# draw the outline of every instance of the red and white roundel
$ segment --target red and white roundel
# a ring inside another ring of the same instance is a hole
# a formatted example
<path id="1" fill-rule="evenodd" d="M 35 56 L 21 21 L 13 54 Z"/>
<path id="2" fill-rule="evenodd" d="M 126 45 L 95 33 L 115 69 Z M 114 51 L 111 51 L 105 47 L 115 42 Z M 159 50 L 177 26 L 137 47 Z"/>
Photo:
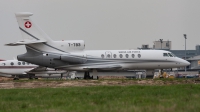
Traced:
<path id="1" fill-rule="evenodd" d="M 30 28 L 32 25 L 33 24 L 29 21 L 26 21 L 24 25 L 26 28 Z"/>

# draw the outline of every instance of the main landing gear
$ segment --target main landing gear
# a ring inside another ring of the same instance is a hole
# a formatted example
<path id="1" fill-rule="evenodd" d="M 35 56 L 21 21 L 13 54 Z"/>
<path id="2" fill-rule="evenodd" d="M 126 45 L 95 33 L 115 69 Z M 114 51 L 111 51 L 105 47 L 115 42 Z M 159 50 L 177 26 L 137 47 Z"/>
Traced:
<path id="1" fill-rule="evenodd" d="M 84 79 L 98 79 L 99 78 L 97 72 L 97 70 L 93 70 L 92 72 L 92 76 L 90 76 L 90 72 L 88 71 L 87 70 L 84 74 Z"/>
<path id="2" fill-rule="evenodd" d="M 35 78 L 35 74 L 29 74 L 29 80 L 35 79 L 39 79 L 36 77 Z"/>
<path id="3" fill-rule="evenodd" d="M 90 76 L 90 73 L 88 71 L 84 73 L 84 79 L 93 79 L 93 76 Z"/>

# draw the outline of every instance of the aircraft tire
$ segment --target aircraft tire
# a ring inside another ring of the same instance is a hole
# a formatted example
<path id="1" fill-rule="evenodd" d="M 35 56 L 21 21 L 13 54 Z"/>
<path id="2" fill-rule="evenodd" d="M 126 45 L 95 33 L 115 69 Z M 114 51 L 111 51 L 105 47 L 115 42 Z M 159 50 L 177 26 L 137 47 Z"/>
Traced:
<path id="1" fill-rule="evenodd" d="M 19 78 L 15 78 L 12 80 L 19 80 Z"/>

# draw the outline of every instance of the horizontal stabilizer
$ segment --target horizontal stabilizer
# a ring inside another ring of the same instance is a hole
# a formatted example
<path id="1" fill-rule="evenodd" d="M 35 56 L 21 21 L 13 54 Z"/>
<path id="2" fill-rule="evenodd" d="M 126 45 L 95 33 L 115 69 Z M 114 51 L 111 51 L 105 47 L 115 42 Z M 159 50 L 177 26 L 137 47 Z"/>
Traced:
<path id="1" fill-rule="evenodd" d="M 7 44 L 4 45 L 8 46 L 12 46 L 25 45 L 30 44 L 43 43 L 47 41 L 44 40 L 22 40 L 20 41 Z"/>

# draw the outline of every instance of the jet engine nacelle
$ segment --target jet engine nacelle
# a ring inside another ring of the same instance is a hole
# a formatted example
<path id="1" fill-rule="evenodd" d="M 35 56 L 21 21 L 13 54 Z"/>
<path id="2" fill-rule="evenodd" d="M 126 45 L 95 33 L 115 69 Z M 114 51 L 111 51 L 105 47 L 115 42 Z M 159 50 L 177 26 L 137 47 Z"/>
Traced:
<path id="1" fill-rule="evenodd" d="M 81 53 L 82 54 L 77 54 L 71 53 L 73 54 L 61 55 L 60 59 L 63 61 L 65 61 L 69 63 L 76 64 L 82 64 L 86 62 L 87 60 L 87 59 L 86 55 Z"/>
<path id="2" fill-rule="evenodd" d="M 39 52 L 37 52 L 27 47 L 26 46 L 27 50 L 27 53 L 20 55 L 17 56 L 17 59 L 20 61 L 24 61 L 34 64 L 46 67 L 51 67 L 51 68 L 67 65 L 71 63 L 72 64 L 82 64 L 86 62 L 87 60 L 87 58 L 85 53 L 80 51 L 76 52 L 72 52 L 68 54 L 58 55 L 60 54 L 45 53 L 43 54 Z"/>

